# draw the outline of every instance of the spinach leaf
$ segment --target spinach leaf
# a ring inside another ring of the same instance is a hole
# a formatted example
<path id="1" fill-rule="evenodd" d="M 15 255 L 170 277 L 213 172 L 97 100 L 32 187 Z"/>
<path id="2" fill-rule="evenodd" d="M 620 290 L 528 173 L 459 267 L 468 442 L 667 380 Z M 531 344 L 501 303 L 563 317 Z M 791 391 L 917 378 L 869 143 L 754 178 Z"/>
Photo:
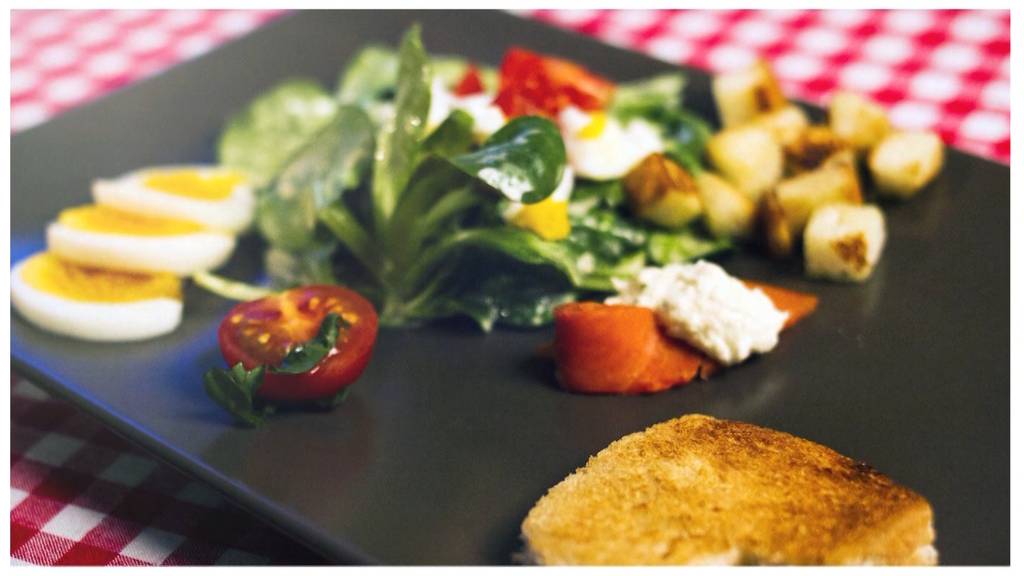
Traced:
<path id="1" fill-rule="evenodd" d="M 226 124 L 218 143 L 218 157 L 221 164 L 239 169 L 248 175 L 257 187 L 274 178 L 287 160 L 306 143 L 308 139 L 330 122 L 336 113 L 337 106 L 333 98 L 313 80 L 293 80 L 279 85 L 254 100 L 244 109 L 232 116 Z"/>
<path id="2" fill-rule="evenodd" d="M 387 96 L 394 88 L 399 68 L 399 56 L 393 49 L 380 46 L 369 46 L 360 51 L 351 61 L 340 76 L 336 93 L 338 101 L 343 104 L 357 104 L 364 105 Z"/>
<path id="3" fill-rule="evenodd" d="M 512 120 L 486 140 L 479 150 L 451 158 L 451 162 L 461 170 L 497 190 L 510 200 L 531 203 L 539 202 L 549 196 L 556 188 L 562 176 L 566 160 L 565 147 L 558 129 L 549 119 L 533 116 L 521 116 Z"/>
<path id="4" fill-rule="evenodd" d="M 264 238 L 272 245 L 293 251 L 302 249 L 311 243 L 321 210 L 337 201 L 344 190 L 358 186 L 373 150 L 373 126 L 364 111 L 356 106 L 342 106 L 329 124 L 320 130 L 289 162 L 271 186 L 260 194 L 257 212 L 257 224 Z"/>
<path id="5" fill-rule="evenodd" d="M 732 245 L 728 239 L 713 239 L 699 234 L 690 227 L 677 232 L 658 231 L 651 234 L 647 244 L 647 253 L 649 258 L 658 265 L 690 261 L 730 249 Z"/>
<path id="6" fill-rule="evenodd" d="M 430 73 L 418 26 L 414 26 L 404 36 L 399 53 L 399 64 L 395 100 L 395 111 L 383 127 L 378 138 L 373 173 L 372 194 L 376 229 L 383 230 L 412 174 L 417 162 L 421 135 L 425 125 L 430 101 Z"/>

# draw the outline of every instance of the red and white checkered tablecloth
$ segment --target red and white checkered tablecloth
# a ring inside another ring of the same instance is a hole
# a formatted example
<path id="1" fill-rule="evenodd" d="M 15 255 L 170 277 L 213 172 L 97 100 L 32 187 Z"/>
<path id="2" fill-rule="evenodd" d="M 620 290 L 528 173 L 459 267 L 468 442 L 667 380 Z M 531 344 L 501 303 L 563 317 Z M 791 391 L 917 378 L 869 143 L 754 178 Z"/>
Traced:
<path id="1" fill-rule="evenodd" d="M 1010 16 L 1008 11 L 573 11 L 553 11 L 518 11 L 522 15 L 583 33 L 672 62 L 717 70 L 741 66 L 760 54 L 772 62 L 787 93 L 820 104 L 838 86 L 867 94 L 886 106 L 898 127 L 935 129 L 949 144 L 1004 163 L 1010 160 Z M 12 379 L 11 547 L 12 563 L 100 565 L 128 564 L 317 563 L 320 559 L 256 519 L 222 501 L 215 493 L 139 451 L 63 401 L 55 400 L 15 375 Z M 13 11 L 11 35 L 11 118 L 13 131 L 25 129 L 69 108 L 205 52 L 278 16 L 280 11 L 230 11 Z"/>

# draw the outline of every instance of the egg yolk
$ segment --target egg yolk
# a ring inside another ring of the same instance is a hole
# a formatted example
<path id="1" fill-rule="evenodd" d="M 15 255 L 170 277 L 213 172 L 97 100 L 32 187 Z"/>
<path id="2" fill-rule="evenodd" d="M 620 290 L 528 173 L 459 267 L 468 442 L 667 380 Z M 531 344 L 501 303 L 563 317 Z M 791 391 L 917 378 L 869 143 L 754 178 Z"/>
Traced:
<path id="1" fill-rule="evenodd" d="M 108 303 L 129 302 L 163 298 L 181 299 L 181 281 L 170 273 L 150 274 L 115 271 L 79 265 L 65 261 L 49 253 L 39 253 L 26 261 L 21 271 L 21 276 L 25 283 L 40 291 L 70 300 Z"/>
<path id="2" fill-rule="evenodd" d="M 532 231 L 545 240 L 558 240 L 563 239 L 569 235 L 571 229 L 568 217 L 568 207 L 567 202 L 548 198 L 540 202 L 525 205 L 509 220 L 513 225 Z"/>
<path id="3" fill-rule="evenodd" d="M 589 123 L 578 131 L 577 136 L 581 139 L 595 139 L 601 136 L 605 129 L 607 122 L 607 115 L 603 112 L 596 112 L 591 115 Z"/>
<path id="4" fill-rule="evenodd" d="M 88 205 L 63 210 L 58 217 L 58 222 L 71 228 L 91 232 L 140 236 L 164 236 L 190 234 L 202 231 L 203 226 L 190 221 L 156 217 L 136 214 L 101 205 Z"/>
<path id="5" fill-rule="evenodd" d="M 244 176 L 238 172 L 227 171 L 202 174 L 194 170 L 150 171 L 143 180 L 143 185 L 147 188 L 161 192 L 193 199 L 214 201 L 229 198 L 235 187 L 243 182 Z"/>

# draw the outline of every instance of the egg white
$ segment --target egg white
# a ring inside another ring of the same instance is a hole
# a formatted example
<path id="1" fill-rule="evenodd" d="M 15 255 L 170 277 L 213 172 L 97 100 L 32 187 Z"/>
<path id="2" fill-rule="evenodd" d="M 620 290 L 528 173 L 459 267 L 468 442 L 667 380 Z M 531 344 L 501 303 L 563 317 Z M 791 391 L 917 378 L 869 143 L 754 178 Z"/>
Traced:
<path id="1" fill-rule="evenodd" d="M 85 340 L 111 342 L 147 339 L 171 332 L 178 326 L 182 318 L 183 304 L 181 300 L 165 297 L 118 303 L 78 301 L 60 297 L 30 286 L 21 275 L 25 260 L 16 265 L 11 274 L 11 302 L 15 309 L 28 321 L 48 331 Z"/>
<path id="2" fill-rule="evenodd" d="M 207 231 L 184 234 L 159 236 L 140 236 L 89 231 L 74 228 L 58 222 L 52 222 L 47 229 L 48 250 L 67 261 L 111 269 L 142 272 L 168 272 L 181 276 L 185 276 L 219 267 L 230 257 L 236 242 L 233 236 L 219 232 Z"/>
<path id="3" fill-rule="evenodd" d="M 431 131 L 441 124 L 455 110 L 462 110 L 473 118 L 473 136 L 478 141 L 483 141 L 506 124 L 507 120 L 501 108 L 493 104 L 494 94 L 486 93 L 473 94 L 465 96 L 459 96 L 447 88 L 439 78 L 435 78 L 431 85 L 431 100 L 427 120 L 427 131 Z"/>
<path id="4" fill-rule="evenodd" d="M 609 116 L 602 132 L 595 138 L 583 138 L 578 134 L 592 122 L 592 115 L 572 105 L 560 112 L 559 123 L 569 162 L 578 176 L 595 180 L 611 180 L 623 177 L 644 158 L 650 154 L 664 151 L 664 145 L 657 127 L 643 120 L 635 119 L 624 125 L 616 119 Z"/>
<path id="5" fill-rule="evenodd" d="M 150 173 L 158 171 L 194 170 L 202 175 L 219 172 L 224 169 L 213 166 L 184 165 L 151 168 L 132 172 L 111 180 L 98 180 L 93 183 L 92 192 L 96 203 L 139 214 L 194 221 L 210 228 L 232 233 L 241 232 L 251 224 L 255 209 L 255 197 L 251 186 L 244 182 L 237 184 L 229 196 L 220 200 L 206 200 L 177 195 L 150 188 L 145 185 L 145 179 Z"/>

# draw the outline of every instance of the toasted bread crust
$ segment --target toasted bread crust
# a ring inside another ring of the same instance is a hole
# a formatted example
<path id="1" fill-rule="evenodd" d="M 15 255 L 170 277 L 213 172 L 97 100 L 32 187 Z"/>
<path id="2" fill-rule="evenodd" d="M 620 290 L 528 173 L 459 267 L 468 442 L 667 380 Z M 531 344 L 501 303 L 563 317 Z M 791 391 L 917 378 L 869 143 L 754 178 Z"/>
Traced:
<path id="1" fill-rule="evenodd" d="M 542 564 L 682 564 L 705 563 L 813 564 L 901 564 L 934 563 L 934 556 L 920 552 L 933 541 L 931 508 L 925 499 L 869 467 L 808 440 L 757 426 L 691 414 L 649 428 L 612 443 L 542 497 L 523 522 L 522 531 L 533 558 Z"/>

